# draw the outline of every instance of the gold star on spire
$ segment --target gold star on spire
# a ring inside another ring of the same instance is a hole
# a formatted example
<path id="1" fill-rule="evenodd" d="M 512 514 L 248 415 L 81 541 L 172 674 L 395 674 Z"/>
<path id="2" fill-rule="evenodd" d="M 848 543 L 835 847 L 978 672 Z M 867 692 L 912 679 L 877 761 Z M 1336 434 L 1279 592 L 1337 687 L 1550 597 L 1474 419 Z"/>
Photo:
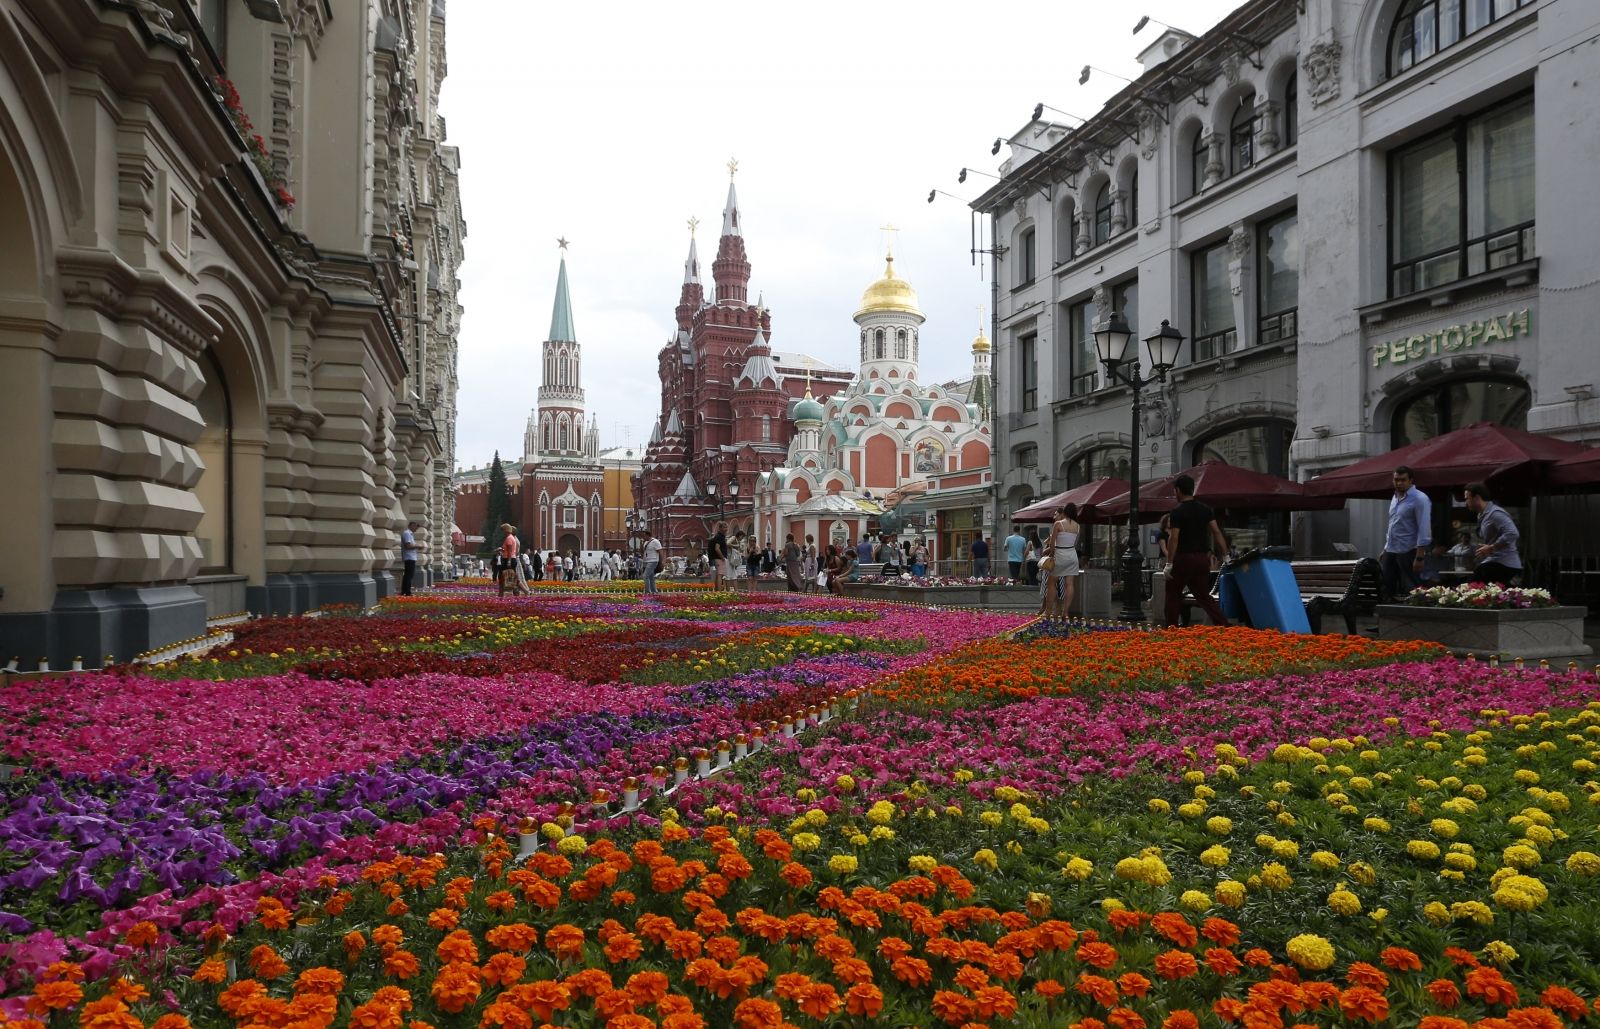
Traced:
<path id="1" fill-rule="evenodd" d="M 731 158 L 727 163 L 727 167 L 730 173 L 730 179 L 734 177 L 738 169 L 738 160 L 735 158 Z"/>
<path id="2" fill-rule="evenodd" d="M 560 249 L 564 251 L 568 248 L 569 242 L 565 237 L 558 237 L 558 245 Z"/>
<path id="3" fill-rule="evenodd" d="M 698 225 L 700 223 L 698 218 L 692 216 L 688 219 L 687 224 L 692 237 L 695 233 Z"/>

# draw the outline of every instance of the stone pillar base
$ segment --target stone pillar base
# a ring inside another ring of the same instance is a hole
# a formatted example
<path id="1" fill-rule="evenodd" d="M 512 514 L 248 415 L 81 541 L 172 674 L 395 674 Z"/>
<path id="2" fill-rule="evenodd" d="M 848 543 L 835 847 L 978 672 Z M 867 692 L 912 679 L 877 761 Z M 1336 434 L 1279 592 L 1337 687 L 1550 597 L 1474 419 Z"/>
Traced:
<path id="1" fill-rule="evenodd" d="M 65 669 L 78 657 L 89 667 L 101 667 L 107 654 L 123 662 L 142 652 L 206 634 L 207 607 L 205 598 L 187 584 L 116 589 L 60 591 L 51 611 L 0 615 L 0 664 L 17 655 L 23 668 L 35 668 L 39 657 L 47 657 L 50 668 Z"/>
<path id="2" fill-rule="evenodd" d="M 379 599 L 377 579 L 369 575 L 351 572 L 336 573 L 317 573 L 307 576 L 312 588 L 312 599 L 315 607 L 337 604 L 354 605 L 362 609 L 374 606 Z M 380 577 L 388 578 L 386 572 Z"/>
<path id="3" fill-rule="evenodd" d="M 376 572 L 373 578 L 376 588 L 376 596 L 379 600 L 399 593 L 402 572 L 398 573 L 393 573 L 386 571 Z M 421 579 L 420 568 L 417 577 Z M 413 586 L 422 584 L 418 582 Z"/>
<path id="4" fill-rule="evenodd" d="M 251 606 L 252 613 L 274 615 L 293 615 L 305 613 L 315 606 L 314 599 L 315 589 L 310 576 L 303 573 L 269 574 L 260 601 L 261 607 Z"/>

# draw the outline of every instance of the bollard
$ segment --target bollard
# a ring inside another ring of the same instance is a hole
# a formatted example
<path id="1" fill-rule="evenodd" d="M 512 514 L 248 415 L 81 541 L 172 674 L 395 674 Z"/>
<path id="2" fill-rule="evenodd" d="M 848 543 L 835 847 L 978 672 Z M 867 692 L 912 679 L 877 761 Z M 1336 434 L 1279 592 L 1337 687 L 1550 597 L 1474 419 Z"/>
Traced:
<path id="1" fill-rule="evenodd" d="M 624 779 L 622 786 L 623 792 L 623 812 L 631 812 L 639 808 L 639 784 L 637 778 L 631 776 Z"/>
<path id="2" fill-rule="evenodd" d="M 697 777 L 703 779 L 709 777 L 711 772 L 710 765 L 710 753 L 703 748 L 698 748 L 694 751 L 695 767 L 695 773 Z"/>
<path id="3" fill-rule="evenodd" d="M 736 735 L 734 742 L 733 760 L 737 762 L 746 759 L 749 755 L 749 749 L 748 738 L 745 734 L 741 733 Z"/>
<path id="4" fill-rule="evenodd" d="M 731 766 L 731 746 L 728 741 L 724 740 L 718 742 L 716 748 L 716 762 L 715 769 L 720 772 Z"/>
<path id="5" fill-rule="evenodd" d="M 537 851 L 538 843 L 537 825 L 531 817 L 525 817 L 520 821 L 518 833 L 519 848 L 515 859 L 520 862 L 530 858 Z"/>

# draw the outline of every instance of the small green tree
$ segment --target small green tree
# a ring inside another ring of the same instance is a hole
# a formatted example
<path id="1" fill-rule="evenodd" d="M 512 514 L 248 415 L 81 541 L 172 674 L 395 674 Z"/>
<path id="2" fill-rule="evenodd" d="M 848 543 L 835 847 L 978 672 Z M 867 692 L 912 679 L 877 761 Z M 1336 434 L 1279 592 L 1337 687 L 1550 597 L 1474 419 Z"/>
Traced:
<path id="1" fill-rule="evenodd" d="M 507 480 L 497 451 L 496 450 L 490 472 L 483 532 L 485 553 L 497 550 L 501 539 L 498 528 L 502 523 L 512 523 L 512 511 Z"/>

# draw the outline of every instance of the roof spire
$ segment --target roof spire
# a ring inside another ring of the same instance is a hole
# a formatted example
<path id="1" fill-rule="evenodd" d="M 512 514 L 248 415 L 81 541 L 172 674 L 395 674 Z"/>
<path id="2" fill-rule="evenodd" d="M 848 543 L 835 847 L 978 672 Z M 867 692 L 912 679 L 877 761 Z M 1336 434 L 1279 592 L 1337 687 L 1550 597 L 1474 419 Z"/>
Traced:
<path id="1" fill-rule="evenodd" d="M 730 181 L 728 193 L 723 215 L 723 220 L 721 234 L 725 236 L 742 236 L 734 177 L 737 171 L 738 163 L 737 159 L 730 159 L 727 165 L 730 173 Z"/>
<path id="2" fill-rule="evenodd" d="M 695 234 L 699 221 L 696 217 L 691 217 L 687 223 L 691 236 L 691 240 L 687 258 L 685 264 L 685 270 L 683 284 L 700 284 L 700 277 Z"/>
<path id="3" fill-rule="evenodd" d="M 548 340 L 558 342 L 576 342 L 572 310 L 570 301 L 566 266 L 564 253 L 568 243 L 564 238 L 559 241 L 562 253 L 552 314 L 551 326 Z"/>

